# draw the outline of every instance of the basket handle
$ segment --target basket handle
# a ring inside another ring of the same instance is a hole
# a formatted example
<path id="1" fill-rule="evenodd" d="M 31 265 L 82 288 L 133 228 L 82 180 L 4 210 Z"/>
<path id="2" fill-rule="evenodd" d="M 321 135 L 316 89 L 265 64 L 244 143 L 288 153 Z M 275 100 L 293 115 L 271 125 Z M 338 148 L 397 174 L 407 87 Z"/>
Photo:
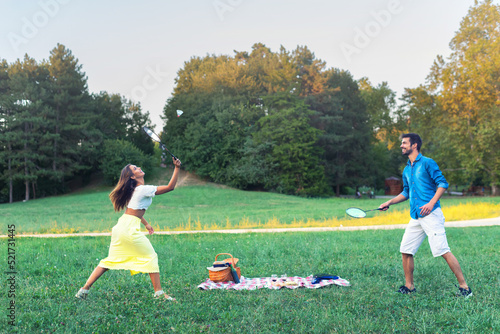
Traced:
<path id="1" fill-rule="evenodd" d="M 215 261 L 217 261 L 217 257 L 220 255 L 228 255 L 232 258 L 231 259 L 233 266 L 236 266 L 234 262 L 234 259 L 232 255 L 228 253 L 220 253 L 215 256 Z"/>

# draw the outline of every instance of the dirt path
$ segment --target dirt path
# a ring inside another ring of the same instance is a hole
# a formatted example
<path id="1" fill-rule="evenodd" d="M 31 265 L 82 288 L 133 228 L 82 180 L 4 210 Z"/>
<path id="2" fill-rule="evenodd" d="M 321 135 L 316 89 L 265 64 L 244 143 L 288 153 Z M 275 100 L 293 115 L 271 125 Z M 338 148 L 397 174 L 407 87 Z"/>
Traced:
<path id="1" fill-rule="evenodd" d="M 219 230 L 180 231 L 163 231 L 155 232 L 155 234 L 164 235 L 186 234 L 203 233 L 230 233 L 234 234 L 249 233 L 268 233 L 291 232 L 313 232 L 336 231 L 348 231 L 371 230 L 386 229 L 384 230 L 400 229 L 404 229 L 407 224 L 400 224 L 398 225 L 384 225 L 362 226 L 331 227 L 291 228 L 259 229 L 241 229 Z M 468 227 L 491 226 L 500 226 L 500 217 L 495 218 L 483 219 L 478 220 L 458 221 L 446 222 L 445 227 Z M 27 234 L 17 235 L 14 237 L 32 237 L 47 238 L 83 236 L 111 236 L 111 232 L 104 232 L 102 233 L 81 233 L 59 234 Z M 7 235 L 0 235 L 0 238 L 7 238 Z"/>

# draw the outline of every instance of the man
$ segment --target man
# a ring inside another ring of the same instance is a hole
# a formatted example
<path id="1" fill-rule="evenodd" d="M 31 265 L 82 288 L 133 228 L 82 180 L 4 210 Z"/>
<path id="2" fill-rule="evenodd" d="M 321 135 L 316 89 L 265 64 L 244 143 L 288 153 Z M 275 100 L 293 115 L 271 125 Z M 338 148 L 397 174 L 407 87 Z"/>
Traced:
<path id="1" fill-rule="evenodd" d="M 423 156 L 420 152 L 422 141 L 419 135 L 412 133 L 402 135 L 402 154 L 408 156 L 408 161 L 403 173 L 403 191 L 397 196 L 379 206 L 383 211 L 387 210 L 390 206 L 410 199 L 410 213 L 411 219 L 405 231 L 400 247 L 405 277 L 405 285 L 401 286 L 398 292 L 404 294 L 416 292 L 413 279 L 414 263 L 414 255 L 427 235 L 431 250 L 434 257 L 442 256 L 446 261 L 452 271 L 458 279 L 460 296 L 468 297 L 472 296 L 472 291 L 465 281 L 459 262 L 451 252 L 447 242 L 444 225 L 445 219 L 442 212 L 439 199 L 448 187 L 448 183 L 434 160 Z"/>

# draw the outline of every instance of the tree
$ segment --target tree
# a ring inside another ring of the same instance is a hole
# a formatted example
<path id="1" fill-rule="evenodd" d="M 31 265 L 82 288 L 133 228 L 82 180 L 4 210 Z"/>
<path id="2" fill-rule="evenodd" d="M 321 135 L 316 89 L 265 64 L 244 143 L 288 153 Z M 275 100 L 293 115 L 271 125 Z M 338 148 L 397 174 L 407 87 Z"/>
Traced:
<path id="1" fill-rule="evenodd" d="M 446 62 L 441 56 L 435 61 L 429 77 L 430 82 L 429 90 L 437 94 L 445 114 L 441 124 L 446 130 L 445 140 L 447 145 L 457 156 L 455 168 L 464 168 L 471 180 L 482 174 L 489 180 L 494 195 L 499 195 L 500 177 L 500 154 L 497 148 L 500 147 L 500 7 L 489 0 L 481 2 L 476 0 L 466 16 L 462 21 L 459 29 L 450 43 L 452 53 Z"/>
<path id="2" fill-rule="evenodd" d="M 101 132 L 104 139 L 113 139 L 124 138 L 126 135 L 126 128 L 127 126 L 125 118 L 125 111 L 123 105 L 123 98 L 117 94 L 109 94 L 106 92 L 101 92 L 98 94 L 92 94 L 90 102 L 91 106 L 90 107 L 93 113 L 97 115 L 95 125 Z"/>
<path id="3" fill-rule="evenodd" d="M 396 104 L 396 93 L 388 86 L 387 81 L 373 87 L 368 78 L 363 78 L 358 81 L 360 96 L 366 105 L 366 109 L 373 132 L 377 140 L 386 144 L 389 149 L 392 149 L 395 145 L 399 147 L 399 134 L 395 130 L 394 118 L 397 105 Z"/>
<path id="4" fill-rule="evenodd" d="M 235 95 L 241 94 L 246 95 L 250 94 L 256 90 L 257 86 L 253 79 L 246 74 L 247 69 L 235 59 L 227 56 L 211 56 L 208 55 L 204 58 L 194 57 L 185 63 L 184 67 L 178 71 L 178 76 L 176 79 L 176 86 L 174 89 L 174 95 L 189 93 L 207 93 Z"/>
<path id="5" fill-rule="evenodd" d="M 165 127 L 162 136 L 176 152 L 183 152 L 186 162 L 184 167 L 210 179 L 246 189 L 264 189 L 303 195 L 322 195 L 330 192 L 334 188 L 339 195 L 341 188 L 348 185 L 374 184 L 370 161 L 373 138 L 369 116 L 357 85 L 348 72 L 333 69 L 325 70 L 326 64 L 320 60 L 305 46 L 300 46 L 291 52 L 282 47 L 278 52 L 273 52 L 262 43 L 255 43 L 250 52 L 235 51 L 234 57 L 220 56 L 193 57 L 178 73 L 177 84 L 172 97 L 164 108 Z M 176 117 L 176 109 L 186 110 L 182 117 Z"/>
<path id="6" fill-rule="evenodd" d="M 446 114 L 441 105 L 439 96 L 431 93 L 423 86 L 412 89 L 406 89 L 401 99 L 403 102 L 399 109 L 398 108 L 396 127 L 399 133 L 407 133 L 411 132 L 418 133 L 421 137 L 423 142 L 422 153 L 433 157 L 439 164 L 448 181 L 456 184 L 465 182 L 463 168 L 455 166 L 460 166 L 460 162 L 454 150 L 449 147 L 448 141 L 449 134 L 440 126 L 428 126 L 431 124 L 446 124 Z M 398 153 L 401 153 L 398 147 Z"/>
<path id="7" fill-rule="evenodd" d="M 116 184 L 119 179 L 121 171 L 127 164 L 133 164 L 137 166 L 141 166 L 145 171 L 149 171 L 151 167 L 151 160 L 144 153 L 131 143 L 127 141 L 118 139 L 114 140 L 109 139 L 104 141 L 102 155 L 100 161 L 100 166 L 106 181 L 110 184 Z"/>
<path id="8" fill-rule="evenodd" d="M 145 135 L 142 128 L 145 126 L 152 128 L 149 112 L 143 113 L 140 104 L 134 103 L 117 94 L 108 94 L 106 91 L 101 93 L 92 95 L 90 112 L 95 114 L 95 120 L 94 127 L 100 131 L 103 139 L 125 139 L 131 142 L 138 148 L 146 154 L 151 155 L 154 153 L 154 146 L 150 138 Z"/>
<path id="9" fill-rule="evenodd" d="M 14 123 L 15 123 L 15 118 L 13 110 L 15 99 L 12 95 L 10 87 L 9 68 L 7 61 L 2 59 L 0 63 L 0 148 L 0 163 L 1 179 L 4 184 L 8 185 L 8 199 L 9 203 L 13 203 L 14 170 L 13 172 L 13 147 L 15 144 L 16 135 Z"/>
<path id="10" fill-rule="evenodd" d="M 206 177 L 212 180 L 223 183 L 227 182 L 227 170 L 232 163 L 239 160 L 241 154 L 239 150 L 243 144 L 250 126 L 263 115 L 263 110 L 243 104 L 238 97 L 216 94 L 195 93 L 191 94 L 183 94 L 173 97 L 165 109 L 165 114 L 168 120 L 162 136 L 172 152 L 183 152 L 179 157 L 185 164 L 185 168 L 196 172 L 199 176 Z M 180 117 L 176 117 L 176 110 L 182 107 L 187 111 Z"/>
<path id="11" fill-rule="evenodd" d="M 134 144 L 147 154 L 154 153 L 154 144 L 143 134 L 142 125 L 150 126 L 149 113 L 142 113 L 140 105 L 132 103 L 117 95 L 109 95 L 105 92 L 90 96 L 87 89 L 85 75 L 82 71 L 77 59 L 62 45 L 58 44 L 52 51 L 49 59 L 40 63 L 28 56 L 9 65 L 6 61 L 0 60 L 0 161 L 0 201 L 12 201 L 21 199 L 20 193 L 13 190 L 24 185 L 24 200 L 41 195 L 53 194 L 64 191 L 68 181 L 78 178 L 85 179 L 100 168 L 99 163 L 104 139 L 124 139 Z"/>
<path id="12" fill-rule="evenodd" d="M 278 166 L 274 169 L 276 184 L 269 184 L 265 187 L 288 194 L 303 195 L 324 195 L 328 193 L 325 180 L 323 167 L 319 163 L 319 157 L 322 152 L 320 148 L 316 145 L 321 131 L 310 125 L 313 112 L 309 110 L 303 99 L 288 93 L 269 95 L 264 101 L 264 105 L 268 108 L 269 114 L 259 120 L 259 130 L 253 134 L 253 139 L 257 145 L 267 145 L 273 148 L 271 154 L 263 158 L 272 166 Z"/>
<path id="13" fill-rule="evenodd" d="M 123 105 L 125 110 L 126 128 L 126 138 L 145 154 L 150 155 L 154 155 L 154 145 L 150 138 L 144 133 L 143 128 L 145 126 L 152 128 L 152 124 L 150 118 L 149 112 L 143 113 L 140 104 L 133 103 L 128 101 L 123 101 Z"/>
<path id="14" fill-rule="evenodd" d="M 259 97 L 281 92 L 295 92 L 300 87 L 299 74 L 298 68 L 292 55 L 281 45 L 279 53 L 274 53 L 262 43 L 255 43 L 252 47 L 252 52 L 249 54 L 238 52 L 235 57 L 240 59 L 238 63 L 242 65 L 246 68 L 246 75 L 251 78 L 255 83 L 256 88 L 252 93 L 251 97 Z"/>
<path id="15" fill-rule="evenodd" d="M 40 144 L 42 140 L 45 121 L 42 116 L 44 109 L 42 100 L 46 94 L 45 86 L 47 71 L 34 60 L 26 55 L 22 61 L 18 60 L 9 67 L 8 74 L 9 96 L 4 100 L 5 116 L 6 143 L 8 155 L 8 173 L 11 180 L 22 180 L 25 186 L 25 192 L 24 200 L 29 200 L 31 192 L 35 197 L 36 191 L 36 184 L 39 177 L 44 175 L 43 162 L 43 156 L 40 152 Z M 11 188 L 9 197 L 9 201 L 13 200 Z M 8 186 L 12 187 L 12 181 Z"/>
<path id="16" fill-rule="evenodd" d="M 324 61 L 315 58 L 315 56 L 306 46 L 298 46 L 292 55 L 293 57 L 293 63 L 296 67 L 298 72 L 297 77 L 299 80 L 299 94 L 302 96 L 308 96 L 321 93 L 325 88 L 326 78 L 323 74 L 326 64 Z"/>
<path id="17" fill-rule="evenodd" d="M 65 176 L 71 176 L 80 171 L 90 168 L 80 157 L 88 155 L 94 149 L 93 145 L 81 145 L 86 139 L 84 131 L 95 119 L 95 115 L 87 112 L 87 106 L 90 101 L 87 86 L 85 73 L 81 72 L 81 66 L 70 50 L 63 45 L 58 44 L 50 53 L 49 61 L 44 64 L 48 69 L 50 76 L 50 89 L 51 97 L 47 102 L 51 112 L 46 116 L 49 121 L 49 132 L 53 134 L 51 139 L 52 161 L 52 177 L 62 184 Z"/>
<path id="18" fill-rule="evenodd" d="M 322 161 L 324 165 L 326 178 L 329 185 L 339 197 L 342 187 L 347 186 L 356 187 L 363 184 L 373 185 L 374 181 L 370 179 L 370 148 L 373 138 L 365 105 L 360 95 L 357 84 L 349 72 L 336 69 L 326 71 L 327 80 L 325 86 L 327 87 L 323 93 L 306 99 L 317 113 L 314 117 L 314 126 L 323 131 L 319 138 L 318 144 L 324 153 L 322 155 Z"/>

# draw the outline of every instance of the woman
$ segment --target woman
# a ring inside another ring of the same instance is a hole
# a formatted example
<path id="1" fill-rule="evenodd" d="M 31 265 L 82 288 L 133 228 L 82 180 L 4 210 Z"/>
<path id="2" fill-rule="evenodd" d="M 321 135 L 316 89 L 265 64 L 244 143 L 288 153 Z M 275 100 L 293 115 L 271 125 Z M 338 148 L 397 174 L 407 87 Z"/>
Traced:
<path id="1" fill-rule="evenodd" d="M 116 212 L 126 207 L 125 214 L 120 217 L 117 224 L 113 228 L 108 257 L 102 260 L 92 273 L 84 286 L 77 292 L 76 297 L 82 299 L 86 298 L 93 283 L 105 272 L 110 269 L 121 269 L 130 270 L 132 275 L 139 273 L 149 273 L 153 285 L 155 298 L 163 296 L 168 300 L 175 301 L 175 299 L 167 295 L 161 288 L 157 255 L 148 239 L 140 231 L 140 222 L 144 225 L 150 235 L 154 233 L 153 227 L 143 218 L 146 209 L 151 205 L 153 196 L 163 194 L 174 190 L 178 177 L 179 169 L 181 164 L 180 160 L 173 158 L 175 168 L 169 184 L 165 186 L 158 186 L 144 185 L 144 173 L 141 168 L 130 164 L 124 167 L 121 172 L 120 178 L 116 186 L 109 196 Z"/>

